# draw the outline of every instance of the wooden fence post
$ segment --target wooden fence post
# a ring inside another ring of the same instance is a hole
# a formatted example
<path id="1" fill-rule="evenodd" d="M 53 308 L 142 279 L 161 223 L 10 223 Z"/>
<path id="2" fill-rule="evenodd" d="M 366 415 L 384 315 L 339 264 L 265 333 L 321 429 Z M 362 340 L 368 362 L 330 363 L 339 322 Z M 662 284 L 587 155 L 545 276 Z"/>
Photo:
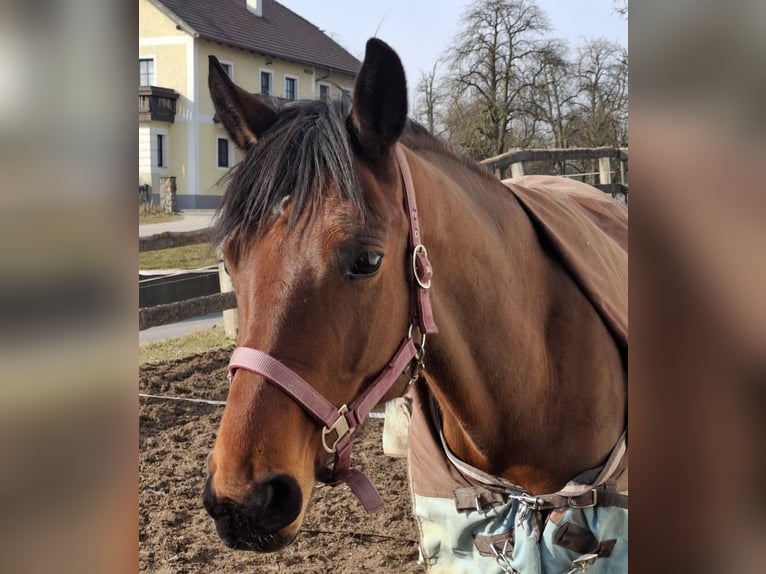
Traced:
<path id="1" fill-rule="evenodd" d="M 607 185 L 612 183 L 611 164 L 609 157 L 600 157 L 599 160 L 599 183 L 602 185 Z"/>
<path id="2" fill-rule="evenodd" d="M 620 182 L 622 185 L 626 185 L 625 170 L 625 161 L 621 160 L 619 161 L 620 171 Z"/>
<path id="3" fill-rule="evenodd" d="M 223 323 L 225 335 L 229 338 L 236 338 L 238 326 L 238 309 L 223 310 Z M 218 247 L 217 252 L 220 289 L 222 293 L 234 291 L 233 284 L 230 276 L 225 270 L 221 248 Z"/>
<path id="4" fill-rule="evenodd" d="M 524 171 L 523 162 L 516 163 L 511 163 L 511 177 L 516 178 L 524 176 Z"/>
<path id="5" fill-rule="evenodd" d="M 175 176 L 165 176 L 160 178 L 160 193 L 159 191 L 160 206 L 163 211 L 169 213 L 173 213 L 177 212 L 176 185 L 176 180 Z"/>

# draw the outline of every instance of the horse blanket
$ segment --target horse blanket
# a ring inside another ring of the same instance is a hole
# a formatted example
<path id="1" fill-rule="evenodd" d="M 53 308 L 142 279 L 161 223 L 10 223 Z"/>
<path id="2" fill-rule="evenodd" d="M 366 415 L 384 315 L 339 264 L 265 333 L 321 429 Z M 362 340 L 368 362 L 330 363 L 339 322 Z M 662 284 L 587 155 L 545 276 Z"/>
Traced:
<path id="1" fill-rule="evenodd" d="M 421 537 L 421 557 L 430 573 L 482 573 L 519 572 L 524 574 L 563 573 L 586 571 L 590 573 L 627 572 L 627 431 L 623 434 L 604 465 L 573 478 L 562 491 L 541 498 L 559 503 L 539 504 L 542 500 L 501 479 L 491 477 L 461 461 L 451 453 L 442 436 L 438 409 L 425 385 L 413 385 L 406 402 L 406 412 L 410 416 L 408 446 L 410 488 Z M 541 241 L 555 254 L 601 316 L 626 359 L 627 355 L 627 210 L 596 189 L 574 181 L 546 176 L 528 176 L 504 181 L 530 217 Z"/>

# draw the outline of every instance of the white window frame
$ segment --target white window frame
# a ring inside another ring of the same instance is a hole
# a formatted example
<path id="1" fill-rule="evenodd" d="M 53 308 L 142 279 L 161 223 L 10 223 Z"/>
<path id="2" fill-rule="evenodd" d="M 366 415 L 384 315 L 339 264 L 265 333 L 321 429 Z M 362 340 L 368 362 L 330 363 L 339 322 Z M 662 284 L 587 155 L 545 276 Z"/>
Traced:
<path id="1" fill-rule="evenodd" d="M 322 81 L 318 82 L 319 90 L 319 98 L 321 101 L 321 89 L 323 86 L 328 88 L 328 90 L 329 96 L 328 101 L 332 101 L 332 84 L 325 82 L 320 82 Z"/>
<path id="2" fill-rule="evenodd" d="M 233 153 L 234 153 L 232 140 L 228 137 L 218 135 L 216 136 L 215 157 L 215 164 L 217 169 L 224 171 L 228 170 L 232 167 L 233 163 Z M 219 165 L 219 140 L 223 140 L 227 141 L 227 152 L 228 166 L 223 166 Z"/>
<path id="3" fill-rule="evenodd" d="M 353 104 L 353 90 L 350 88 L 346 88 L 345 86 L 341 86 L 340 89 L 341 94 L 340 99 L 342 108 L 346 111 L 350 110 Z M 348 94 L 348 101 L 346 98 L 346 94 Z"/>
<path id="4" fill-rule="evenodd" d="M 228 66 L 230 70 L 230 74 L 229 76 L 232 81 L 234 81 L 234 66 L 233 62 L 219 59 L 219 63 L 223 66 Z"/>
<path id="5" fill-rule="evenodd" d="M 144 84 L 150 86 L 157 86 L 157 59 L 155 55 L 145 55 L 141 54 L 143 55 L 139 55 L 139 82 L 140 82 L 140 62 L 143 60 L 151 60 L 153 63 L 153 73 L 154 79 L 153 77 L 154 82 L 149 84 Z M 139 85 L 144 85 L 140 83 Z"/>
<path id="6" fill-rule="evenodd" d="M 268 74 L 270 77 L 270 90 L 267 95 L 274 96 L 274 72 L 271 70 L 260 68 L 259 73 L 259 94 L 263 94 L 262 78 L 262 74 Z"/>
<path id="7" fill-rule="evenodd" d="M 285 74 L 284 77 L 283 87 L 284 91 L 284 99 L 288 99 L 287 96 L 287 86 L 288 80 L 294 80 L 295 84 L 295 91 L 293 100 L 289 101 L 297 101 L 299 98 L 299 78 L 291 75 Z"/>
<path id="8" fill-rule="evenodd" d="M 152 128 L 150 131 L 150 149 L 154 150 L 151 155 L 152 169 L 162 173 L 167 173 L 169 166 L 169 141 L 168 130 L 163 128 Z M 158 140 L 157 136 L 162 136 L 163 144 L 162 155 L 163 161 L 163 165 L 158 164 L 160 153 L 157 146 Z"/>

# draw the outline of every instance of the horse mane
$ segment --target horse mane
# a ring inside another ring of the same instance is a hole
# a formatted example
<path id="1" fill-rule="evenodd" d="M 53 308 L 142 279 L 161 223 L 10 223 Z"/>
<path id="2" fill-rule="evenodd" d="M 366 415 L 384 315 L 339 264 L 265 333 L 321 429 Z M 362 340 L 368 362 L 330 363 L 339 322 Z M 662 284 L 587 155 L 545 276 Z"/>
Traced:
<path id="1" fill-rule="evenodd" d="M 324 198 L 332 187 L 342 200 L 350 202 L 364 221 L 370 211 L 354 165 L 353 152 L 347 129 L 347 107 L 340 101 L 313 100 L 286 103 L 272 102 L 277 112 L 277 120 L 247 152 L 244 158 L 217 183 L 227 188 L 217 211 L 213 241 L 217 244 L 229 239 L 236 259 L 244 242 L 251 234 L 268 228 L 268 223 L 280 209 L 286 196 L 290 196 L 291 210 L 287 220 L 288 229 L 292 229 L 303 212 L 310 209 L 309 222 L 321 207 Z M 415 151 L 428 151 L 448 158 L 484 177 L 497 181 L 494 175 L 481 165 L 461 154 L 455 148 L 432 135 L 418 123 L 408 119 L 401 142 Z"/>
<path id="2" fill-rule="evenodd" d="M 352 147 L 347 136 L 346 119 L 342 103 L 338 101 L 327 102 L 319 100 L 276 105 L 277 120 L 247 152 L 243 160 L 218 182 L 227 187 L 217 213 L 213 240 L 217 243 L 230 239 L 236 258 L 239 249 L 251 233 L 266 229 L 268 223 L 280 209 L 285 198 L 290 195 L 291 210 L 288 219 L 288 228 L 292 229 L 305 209 L 309 209 L 312 217 L 321 207 L 324 198 L 331 186 L 342 200 L 350 201 L 364 219 L 368 211 L 366 199 L 354 168 Z"/>
<path id="3" fill-rule="evenodd" d="M 425 151 L 434 153 L 441 156 L 445 156 L 462 166 L 467 168 L 478 175 L 491 181 L 497 183 L 498 179 L 492 172 L 483 165 L 468 157 L 461 152 L 454 146 L 448 142 L 432 135 L 425 127 L 409 118 L 402 139 L 402 143 L 414 151 Z"/>

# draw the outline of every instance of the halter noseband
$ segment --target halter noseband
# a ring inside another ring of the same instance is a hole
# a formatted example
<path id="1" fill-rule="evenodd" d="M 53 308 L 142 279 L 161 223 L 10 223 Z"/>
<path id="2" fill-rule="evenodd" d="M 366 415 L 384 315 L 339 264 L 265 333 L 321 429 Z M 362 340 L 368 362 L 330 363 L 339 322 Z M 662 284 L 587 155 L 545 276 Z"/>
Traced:
<path id="1" fill-rule="evenodd" d="M 322 481 L 334 486 L 346 482 L 368 512 L 378 511 L 383 505 L 383 501 L 369 479 L 358 469 L 350 468 L 351 435 L 410 365 L 410 383 L 417 380 L 419 371 L 423 366 L 425 335 L 438 332 L 433 316 L 429 294 L 432 272 L 426 249 L 421 240 L 413 181 L 407 161 L 401 146 L 396 144 L 395 154 L 403 180 L 405 206 L 409 221 L 409 247 L 411 251 L 413 276 L 410 327 L 407 335 L 387 365 L 369 386 L 349 404 L 336 408 L 299 375 L 268 354 L 248 347 L 238 347 L 234 350 L 228 368 L 230 381 L 238 368 L 257 373 L 276 386 L 301 406 L 307 413 L 324 426 L 322 430 L 322 444 L 327 452 L 335 456 L 332 470 L 327 469 Z M 422 338 L 421 343 L 417 345 L 412 338 L 413 325 L 418 325 Z"/>

